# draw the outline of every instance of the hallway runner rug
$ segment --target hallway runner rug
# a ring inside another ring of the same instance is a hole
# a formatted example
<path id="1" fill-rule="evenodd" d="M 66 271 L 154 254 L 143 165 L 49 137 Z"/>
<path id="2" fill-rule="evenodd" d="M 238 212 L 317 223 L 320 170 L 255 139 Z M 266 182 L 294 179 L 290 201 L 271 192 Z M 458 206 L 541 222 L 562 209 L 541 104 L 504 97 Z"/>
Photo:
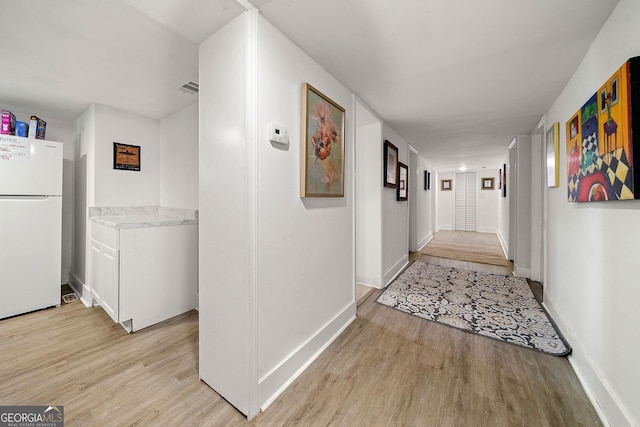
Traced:
<path id="1" fill-rule="evenodd" d="M 525 278 L 490 274 L 435 265 L 417 261 L 412 264 L 391 283 L 378 298 L 377 302 L 412 315 L 494 339 L 562 357 L 570 353 L 571 349 L 562 337 L 545 311 L 535 298 Z"/>

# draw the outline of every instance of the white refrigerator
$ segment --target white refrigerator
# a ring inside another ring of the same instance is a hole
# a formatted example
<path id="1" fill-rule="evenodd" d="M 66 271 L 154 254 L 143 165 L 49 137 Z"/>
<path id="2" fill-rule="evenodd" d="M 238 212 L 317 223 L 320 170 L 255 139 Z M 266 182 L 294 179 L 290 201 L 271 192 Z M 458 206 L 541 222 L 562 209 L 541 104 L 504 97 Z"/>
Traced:
<path id="1" fill-rule="evenodd" d="M 63 148 L 61 143 L 4 135 L 0 135 L 0 319 L 60 304 L 61 292 L 61 271 Z"/>

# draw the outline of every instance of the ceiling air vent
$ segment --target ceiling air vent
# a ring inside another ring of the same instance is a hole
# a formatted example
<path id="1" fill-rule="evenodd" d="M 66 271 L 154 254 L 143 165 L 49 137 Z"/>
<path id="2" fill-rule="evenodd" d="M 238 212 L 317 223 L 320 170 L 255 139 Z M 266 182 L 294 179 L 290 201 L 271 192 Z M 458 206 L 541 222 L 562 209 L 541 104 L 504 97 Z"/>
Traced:
<path id="1" fill-rule="evenodd" d="M 180 91 L 181 90 L 186 93 L 194 94 L 198 94 L 199 90 L 199 84 L 196 82 L 192 81 L 188 81 L 180 87 Z"/>

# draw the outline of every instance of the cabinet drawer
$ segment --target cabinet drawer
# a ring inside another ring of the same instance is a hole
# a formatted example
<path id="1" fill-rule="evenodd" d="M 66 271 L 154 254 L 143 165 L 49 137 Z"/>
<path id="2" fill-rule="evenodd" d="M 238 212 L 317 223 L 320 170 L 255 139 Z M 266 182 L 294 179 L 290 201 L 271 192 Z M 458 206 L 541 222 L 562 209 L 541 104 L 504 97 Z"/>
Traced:
<path id="1" fill-rule="evenodd" d="M 114 228 L 108 227 L 97 223 L 91 222 L 91 238 L 106 245 L 115 250 L 119 250 L 119 230 Z"/>

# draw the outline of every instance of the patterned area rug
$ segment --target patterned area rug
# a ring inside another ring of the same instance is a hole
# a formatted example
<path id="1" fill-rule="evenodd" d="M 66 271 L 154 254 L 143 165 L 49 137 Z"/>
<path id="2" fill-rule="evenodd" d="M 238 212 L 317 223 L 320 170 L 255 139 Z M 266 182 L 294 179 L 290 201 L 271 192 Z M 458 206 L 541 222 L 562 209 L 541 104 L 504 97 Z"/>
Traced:
<path id="1" fill-rule="evenodd" d="M 564 356 L 572 351 L 558 332 L 546 313 L 534 297 L 525 278 L 487 274 L 473 271 L 440 266 L 416 261 L 388 286 L 378 298 L 377 302 L 410 314 L 488 337 L 558 356 Z"/>

